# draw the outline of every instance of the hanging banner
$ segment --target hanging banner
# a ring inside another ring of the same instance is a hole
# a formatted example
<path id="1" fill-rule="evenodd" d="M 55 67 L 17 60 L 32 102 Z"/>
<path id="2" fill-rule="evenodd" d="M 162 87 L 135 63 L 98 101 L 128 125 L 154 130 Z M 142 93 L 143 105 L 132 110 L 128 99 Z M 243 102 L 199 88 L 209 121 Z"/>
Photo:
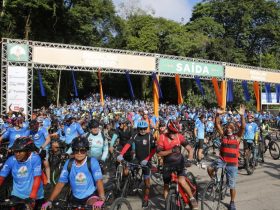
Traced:
<path id="1" fill-rule="evenodd" d="M 133 99 L 134 101 L 135 97 L 132 84 L 131 81 L 130 76 L 128 71 L 126 71 L 126 78 L 128 83 L 129 91 L 132 101 Z"/>
<path id="2" fill-rule="evenodd" d="M 73 88 L 75 96 L 76 97 L 78 97 L 78 92 L 77 88 L 76 81 L 74 73 L 74 71 L 70 72 L 72 73 L 72 76 Z"/>
<path id="3" fill-rule="evenodd" d="M 262 105 L 278 105 L 280 104 L 279 101 L 277 103 L 277 93 L 273 92 L 271 94 L 271 102 L 269 102 L 267 101 L 266 92 L 262 92 L 261 95 L 261 101 Z"/>
<path id="4" fill-rule="evenodd" d="M 88 50 L 66 49 L 47 47 L 43 47 L 33 46 L 33 62 L 43 64 L 61 65 L 80 66 L 88 67 L 107 68 L 120 69 L 127 70 L 131 70 L 154 71 L 156 68 L 156 62 L 155 57 L 149 56 L 133 55 L 129 55 L 117 53 L 93 51 Z"/>
<path id="5" fill-rule="evenodd" d="M 176 74 L 175 77 L 175 81 L 177 90 L 178 98 L 178 102 L 179 106 L 181 104 L 183 104 L 183 99 L 181 91 L 180 80 L 180 78 L 178 74 Z"/>
<path id="6" fill-rule="evenodd" d="M 216 95 L 217 101 L 218 106 L 222 106 L 222 99 L 221 92 L 219 87 L 218 80 L 216 78 L 212 78 L 212 82 L 214 89 Z"/>
<path id="7" fill-rule="evenodd" d="M 192 75 L 212 77 L 216 77 L 220 78 L 223 77 L 224 73 L 224 67 L 221 65 L 205 63 L 192 61 L 180 60 L 168 59 L 164 58 L 160 58 L 159 61 L 159 72 L 168 73 L 172 73 L 184 75 Z"/>
<path id="8" fill-rule="evenodd" d="M 276 102 L 279 103 L 280 103 L 280 84 L 276 84 L 275 86 L 276 92 Z"/>
<path id="9" fill-rule="evenodd" d="M 6 112 L 8 112 L 9 107 L 14 111 L 19 111 L 20 108 L 24 108 L 23 113 L 25 114 L 27 113 L 28 99 L 28 69 L 27 67 L 19 66 L 8 66 L 7 75 L 8 80 L 7 81 L 7 108 Z"/>
<path id="10" fill-rule="evenodd" d="M 227 97 L 227 102 L 233 102 L 233 80 L 228 80 L 227 85 L 227 96 L 226 99 Z"/>
<path id="11" fill-rule="evenodd" d="M 227 81 L 223 80 L 222 82 L 221 80 L 221 91 L 220 89 L 221 97 L 221 108 L 224 109 L 226 108 L 226 103 L 227 105 L 226 101 L 227 103 L 226 97 L 227 99 L 226 95 L 227 97 Z"/>
<path id="12" fill-rule="evenodd" d="M 159 100 L 160 96 L 159 91 L 161 91 L 157 83 L 159 79 L 159 78 L 160 77 L 155 74 L 152 75 L 156 78 L 153 78 L 153 93 L 154 109 L 154 113 L 156 117 L 159 117 Z"/>
<path id="13" fill-rule="evenodd" d="M 7 57 L 8 61 L 15 62 L 28 62 L 29 56 L 28 45 L 26 44 L 22 44 L 11 43 L 7 44 Z"/>
<path id="14" fill-rule="evenodd" d="M 248 85 L 247 81 L 242 81 L 242 84 L 244 96 L 246 102 L 249 102 L 250 100 L 250 94 L 248 89 Z"/>
<path id="15" fill-rule="evenodd" d="M 261 102 L 260 97 L 260 90 L 259 83 L 255 81 L 254 83 L 253 81 L 253 87 L 256 100 L 256 108 L 258 112 L 261 110 L 260 103 Z"/>
<path id="16" fill-rule="evenodd" d="M 40 88 L 41 96 L 45 97 L 46 96 L 45 89 L 43 84 L 42 77 L 40 70 L 38 70 L 38 76 L 39 84 Z"/>
<path id="17" fill-rule="evenodd" d="M 104 100 L 103 91 L 102 84 L 101 71 L 99 67 L 98 72 L 99 85 L 100 89 L 100 102 L 103 107 L 104 105 Z"/>
<path id="18" fill-rule="evenodd" d="M 226 66 L 225 69 L 225 78 L 230 79 L 237 79 L 242 80 L 257 81 L 273 83 L 279 83 L 280 79 L 280 72 L 273 72 L 258 70 L 246 68 L 236 67 L 230 66 Z"/>
<path id="19" fill-rule="evenodd" d="M 152 73 L 152 79 L 153 83 L 155 83 L 160 100 L 161 99 L 163 99 L 163 96 L 161 88 L 158 80 L 159 76 L 156 75 L 156 73 Z"/>
<path id="20" fill-rule="evenodd" d="M 201 94 L 202 94 L 204 97 L 205 93 L 200 80 L 198 76 L 195 76 L 195 80 L 197 85 L 199 89 Z"/>
<path id="21" fill-rule="evenodd" d="M 270 104 L 272 102 L 271 93 L 270 83 L 265 83 L 265 87 L 266 97 L 267 100 Z"/>

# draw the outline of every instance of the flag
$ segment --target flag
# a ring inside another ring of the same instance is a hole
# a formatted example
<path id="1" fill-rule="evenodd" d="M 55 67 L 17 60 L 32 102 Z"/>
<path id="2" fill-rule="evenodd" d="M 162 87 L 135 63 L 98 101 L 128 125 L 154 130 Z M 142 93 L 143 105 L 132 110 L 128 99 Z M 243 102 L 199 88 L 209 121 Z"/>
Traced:
<path id="1" fill-rule="evenodd" d="M 46 96 L 46 95 L 43 83 L 41 74 L 40 70 L 38 70 L 38 74 L 39 84 L 40 88 L 41 96 Z"/>
<path id="2" fill-rule="evenodd" d="M 131 99 L 135 99 L 135 97 L 132 85 L 129 73 L 130 72 L 126 71 L 126 78 L 128 83 L 130 95 L 131 97 Z"/>
<path id="3" fill-rule="evenodd" d="M 180 80 L 180 78 L 178 74 L 176 74 L 175 77 L 176 86 L 178 95 L 178 102 L 179 106 L 181 104 L 183 104 L 183 99 L 181 91 Z"/>
<path id="4" fill-rule="evenodd" d="M 72 76 L 73 86 L 75 97 L 78 97 L 78 93 L 76 83 L 74 72 L 73 70 L 72 72 Z"/>

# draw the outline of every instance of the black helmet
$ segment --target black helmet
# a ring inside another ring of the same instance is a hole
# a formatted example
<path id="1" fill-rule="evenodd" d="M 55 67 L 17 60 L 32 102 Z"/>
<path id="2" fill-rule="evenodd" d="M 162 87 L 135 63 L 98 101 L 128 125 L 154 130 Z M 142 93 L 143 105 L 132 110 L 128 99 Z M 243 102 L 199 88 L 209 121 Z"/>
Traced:
<path id="1" fill-rule="evenodd" d="M 162 127 L 166 126 L 166 122 L 164 120 L 160 120 L 159 123 L 159 127 Z"/>
<path id="2" fill-rule="evenodd" d="M 90 121 L 88 127 L 90 128 L 88 129 L 97 128 L 99 127 L 99 122 L 98 121 L 94 119 L 95 120 L 92 120 Z"/>
<path id="3" fill-rule="evenodd" d="M 17 151 L 25 151 L 30 152 L 35 150 L 35 146 L 33 140 L 29 137 L 20 137 L 18 138 L 17 138 L 11 148 L 12 150 Z"/>
<path id="4" fill-rule="evenodd" d="M 68 115 L 65 115 L 64 119 L 65 121 L 73 119 L 73 116 L 70 114 L 66 114 Z"/>
<path id="5" fill-rule="evenodd" d="M 73 139 L 72 144 L 72 150 L 82 149 L 83 148 L 87 150 L 89 150 L 89 142 L 86 137 L 77 137 Z"/>

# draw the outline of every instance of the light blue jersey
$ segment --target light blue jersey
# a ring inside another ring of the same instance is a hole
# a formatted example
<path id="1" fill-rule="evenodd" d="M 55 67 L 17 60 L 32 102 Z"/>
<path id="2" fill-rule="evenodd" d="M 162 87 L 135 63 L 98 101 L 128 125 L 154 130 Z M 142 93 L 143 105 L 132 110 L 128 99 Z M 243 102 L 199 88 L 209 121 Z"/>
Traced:
<path id="1" fill-rule="evenodd" d="M 87 133 L 86 135 L 89 142 L 90 148 L 88 153 L 89 157 L 93 157 L 99 160 L 105 161 L 107 159 L 108 153 L 108 142 L 106 138 L 104 139 L 105 136 L 100 132 L 96 135 L 94 135 L 90 133 L 89 136 Z"/>

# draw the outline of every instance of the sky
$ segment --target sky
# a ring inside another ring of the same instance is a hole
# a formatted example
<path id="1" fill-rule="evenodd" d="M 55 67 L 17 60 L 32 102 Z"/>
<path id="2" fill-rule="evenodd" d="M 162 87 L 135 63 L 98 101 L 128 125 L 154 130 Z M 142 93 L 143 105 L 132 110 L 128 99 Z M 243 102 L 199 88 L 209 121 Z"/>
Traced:
<path id="1" fill-rule="evenodd" d="M 188 22 L 191 16 L 193 7 L 198 3 L 202 1 L 203 0 L 137 0 L 140 2 L 140 6 L 143 10 L 147 10 L 151 7 L 155 12 L 154 16 L 157 17 L 164 17 L 164 18 L 173 20 L 177 22 L 181 22 L 185 23 Z M 113 2 L 117 9 L 121 2 L 127 2 L 132 0 L 113 0 Z"/>

